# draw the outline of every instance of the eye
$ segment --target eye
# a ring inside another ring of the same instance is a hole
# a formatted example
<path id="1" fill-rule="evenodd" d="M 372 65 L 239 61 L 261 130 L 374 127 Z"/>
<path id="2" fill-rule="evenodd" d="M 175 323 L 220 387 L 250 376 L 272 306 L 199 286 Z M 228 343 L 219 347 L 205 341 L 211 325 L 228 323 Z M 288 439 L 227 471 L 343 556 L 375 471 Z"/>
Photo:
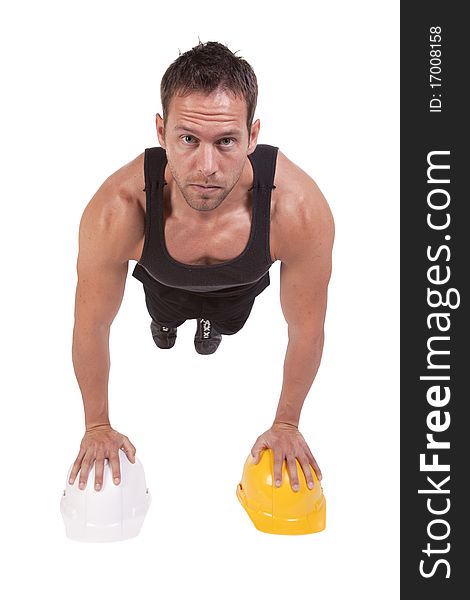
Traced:
<path id="1" fill-rule="evenodd" d="M 182 136 L 182 139 L 185 140 L 186 138 L 190 138 L 194 139 L 192 135 L 187 134 L 187 135 Z"/>
<path id="2" fill-rule="evenodd" d="M 226 141 L 230 142 L 235 141 L 233 138 L 222 138 L 221 141 Z M 223 146 L 227 146 L 230 144 L 220 144 Z"/>

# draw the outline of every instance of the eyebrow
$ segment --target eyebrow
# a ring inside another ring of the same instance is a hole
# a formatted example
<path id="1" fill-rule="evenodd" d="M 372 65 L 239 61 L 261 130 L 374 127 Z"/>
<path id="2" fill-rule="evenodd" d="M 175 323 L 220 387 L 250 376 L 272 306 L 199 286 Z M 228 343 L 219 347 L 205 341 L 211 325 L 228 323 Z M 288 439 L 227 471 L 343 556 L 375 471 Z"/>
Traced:
<path id="1" fill-rule="evenodd" d="M 240 130 L 232 129 L 233 130 L 226 131 L 219 134 L 216 137 L 220 138 L 228 136 L 235 135 L 239 136 L 240 134 Z M 197 133 L 187 127 L 179 125 L 174 128 L 175 131 L 178 130 L 187 132 L 193 135 L 197 135 Z"/>

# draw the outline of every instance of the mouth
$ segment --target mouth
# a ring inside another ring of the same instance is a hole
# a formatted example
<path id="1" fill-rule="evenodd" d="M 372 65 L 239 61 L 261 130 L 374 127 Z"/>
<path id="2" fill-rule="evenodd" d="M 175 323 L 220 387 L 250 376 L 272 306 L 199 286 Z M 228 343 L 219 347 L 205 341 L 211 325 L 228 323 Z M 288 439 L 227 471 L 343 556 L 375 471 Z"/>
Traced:
<path id="1" fill-rule="evenodd" d="M 206 186 L 194 184 L 192 184 L 190 185 L 200 191 L 210 191 L 218 189 L 220 189 L 219 186 Z"/>

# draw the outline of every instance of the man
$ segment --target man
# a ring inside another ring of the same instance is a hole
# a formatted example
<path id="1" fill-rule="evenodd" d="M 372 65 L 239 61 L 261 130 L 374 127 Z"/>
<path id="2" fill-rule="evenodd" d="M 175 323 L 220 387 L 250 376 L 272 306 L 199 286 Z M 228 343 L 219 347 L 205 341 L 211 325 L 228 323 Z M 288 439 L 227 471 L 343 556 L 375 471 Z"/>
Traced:
<path id="1" fill-rule="evenodd" d="M 322 474 L 298 427 L 301 408 L 319 367 L 323 346 L 323 333 L 334 231 L 331 211 L 315 182 L 275 147 L 257 143 L 260 121 L 253 122 L 257 98 L 257 79 L 249 64 L 221 44 L 208 41 L 179 56 L 166 71 L 161 83 L 163 118 L 157 113 L 156 126 L 160 148 L 151 148 L 108 177 L 86 207 L 80 223 L 73 347 L 73 364 L 84 402 L 86 430 L 69 479 L 72 484 L 80 471 L 79 485 L 83 490 L 95 460 L 95 489 L 101 489 L 105 458 L 109 459 L 115 484 L 120 482 L 119 448 L 134 462 L 136 450 L 128 438 L 112 428 L 108 419 L 109 330 L 122 302 L 129 260 L 137 261 L 133 275 L 143 283 L 153 339 L 159 348 L 170 349 L 176 343 L 177 327 L 187 319 L 196 319 L 195 350 L 201 354 L 215 353 L 223 336 L 238 332 L 247 320 L 256 297 L 269 285 L 269 266 L 280 259 L 280 297 L 282 310 L 288 325 L 288 342 L 280 400 L 272 427 L 258 437 L 251 451 L 255 464 L 264 448 L 273 449 L 275 485 L 281 485 L 282 463 L 286 460 L 292 490 L 297 491 L 300 475 L 313 487 L 310 464 L 320 480 Z M 304 473 L 297 473 L 296 458 Z"/>

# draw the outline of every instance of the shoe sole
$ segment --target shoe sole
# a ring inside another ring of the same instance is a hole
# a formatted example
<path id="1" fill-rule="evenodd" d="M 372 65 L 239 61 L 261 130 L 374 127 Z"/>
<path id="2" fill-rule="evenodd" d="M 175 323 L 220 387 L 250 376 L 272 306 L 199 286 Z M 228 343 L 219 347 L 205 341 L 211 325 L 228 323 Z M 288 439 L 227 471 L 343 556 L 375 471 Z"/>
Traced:
<path id="1" fill-rule="evenodd" d="M 214 348 L 209 350 L 209 351 L 202 348 L 199 345 L 199 348 L 196 342 L 195 343 L 195 348 L 197 353 L 203 355 L 207 355 L 215 353 L 218 348 L 220 344 L 220 341 L 219 341 Z"/>
<path id="2" fill-rule="evenodd" d="M 203 336 L 202 330 L 200 336 L 198 334 L 200 327 L 200 322 L 198 318 L 198 324 L 194 340 L 194 345 L 197 353 L 203 355 L 207 355 L 215 353 L 219 346 L 222 340 L 222 335 L 216 332 L 215 332 L 214 336 L 209 339 L 201 339 Z M 209 349 L 204 347 L 205 344 L 210 344 Z"/>
<path id="3" fill-rule="evenodd" d="M 150 328 L 154 342 L 158 348 L 163 349 L 171 349 L 175 344 L 177 335 L 175 333 L 165 337 L 159 338 L 158 335 L 154 335 L 154 334 L 151 322 Z"/>
<path id="4" fill-rule="evenodd" d="M 175 341 L 174 341 L 169 345 L 162 345 L 160 344 L 158 339 L 154 337 L 154 341 L 158 348 L 163 349 L 170 349 L 174 347 Z"/>

